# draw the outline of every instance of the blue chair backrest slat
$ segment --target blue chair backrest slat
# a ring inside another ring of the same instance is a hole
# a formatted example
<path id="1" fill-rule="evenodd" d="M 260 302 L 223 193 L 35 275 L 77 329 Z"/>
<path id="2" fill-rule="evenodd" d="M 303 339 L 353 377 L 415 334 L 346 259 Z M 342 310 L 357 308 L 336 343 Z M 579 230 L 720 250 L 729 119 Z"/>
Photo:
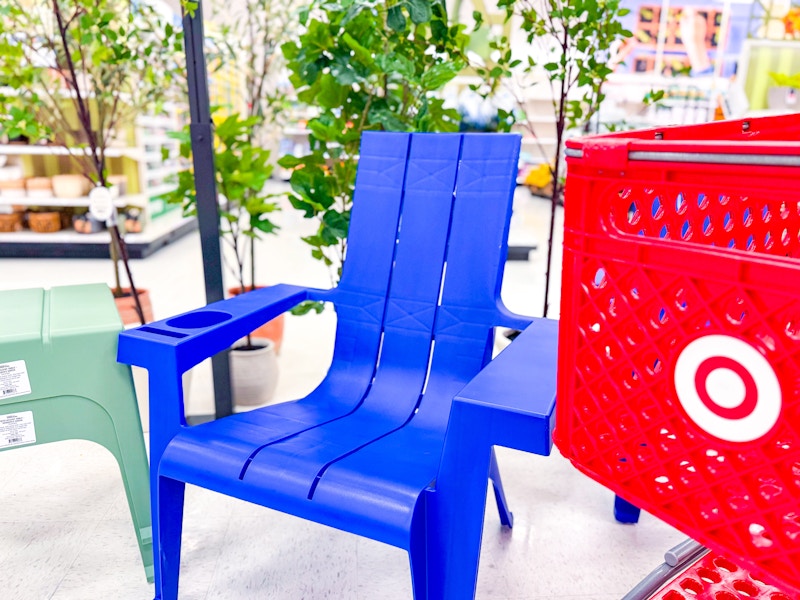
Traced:
<path id="1" fill-rule="evenodd" d="M 497 305 L 507 253 L 507 237 L 516 180 L 516 173 L 519 151 L 519 138 L 515 135 L 464 134 L 447 255 L 447 265 L 440 306 L 437 311 L 435 334 L 435 348 L 426 398 L 415 418 L 415 425 L 442 430 L 446 427 L 452 395 L 475 376 L 491 357 L 493 338 L 493 327 L 497 320 Z"/>
<path id="2" fill-rule="evenodd" d="M 385 326 L 386 331 L 418 332 L 431 340 L 435 313 L 440 292 L 459 155 L 461 136 L 441 134 L 436 135 L 414 134 L 412 139 L 398 239 L 398 244 L 390 286 Z"/>
<path id="3" fill-rule="evenodd" d="M 399 425 L 411 416 L 416 407 L 427 373 L 437 302 L 439 298 L 459 153 L 461 136 L 414 134 L 411 140 L 395 253 L 389 286 L 380 359 L 373 389 L 365 401 L 365 409 L 380 409 L 388 421 Z M 397 373 L 402 373 L 404 393 L 391 392 L 392 402 L 388 407 L 384 388 L 395 390 Z M 391 139 L 393 134 L 383 134 Z"/>
<path id="4" fill-rule="evenodd" d="M 519 136 L 513 135 L 464 134 L 462 157 L 458 176 L 452 228 L 447 258 L 447 273 L 441 305 L 478 310 L 494 310 L 500 290 L 507 251 L 507 238 L 514 190 L 516 186 L 516 174 L 519 152 Z M 485 317 L 476 311 L 475 320 L 482 321 Z"/>
<path id="5" fill-rule="evenodd" d="M 379 352 L 385 309 L 403 193 L 411 134 L 399 133 L 388 138 L 382 134 L 365 132 L 362 139 L 348 241 L 348 252 L 343 268 L 341 280 L 335 294 L 338 323 L 331 369 L 331 374 L 342 375 L 352 374 L 355 380 L 362 378 L 364 369 L 369 369 L 375 365 Z M 338 380 L 326 379 L 322 386 L 335 386 Z"/>
<path id="6" fill-rule="evenodd" d="M 365 132 L 362 138 L 348 237 L 348 248 L 338 289 L 350 292 L 361 292 L 385 297 L 391 270 L 400 209 L 402 199 L 411 135 L 403 133 L 394 134 L 388 137 L 383 133 Z"/>

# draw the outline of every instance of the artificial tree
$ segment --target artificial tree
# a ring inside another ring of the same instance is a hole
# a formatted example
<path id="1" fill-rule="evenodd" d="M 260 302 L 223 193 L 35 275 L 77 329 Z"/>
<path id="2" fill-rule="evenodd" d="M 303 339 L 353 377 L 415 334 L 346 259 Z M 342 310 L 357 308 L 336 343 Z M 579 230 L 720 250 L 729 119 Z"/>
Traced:
<path id="1" fill-rule="evenodd" d="M 344 259 L 361 133 L 366 130 L 419 131 L 457 131 L 460 118 L 456 110 L 446 107 L 437 92 L 465 67 L 464 51 L 468 38 L 462 25 L 448 25 L 444 1 L 410 0 L 398 3 L 372 0 L 316 0 L 301 14 L 302 32 L 298 39 L 284 44 L 282 48 L 299 101 L 319 113 L 308 121 L 310 152 L 303 156 L 286 155 L 278 163 L 292 170 L 290 203 L 307 218 L 318 221 L 317 233 L 302 239 L 310 246 L 313 257 L 324 262 L 330 269 L 332 285 L 338 281 Z M 295 314 L 323 308 L 319 303 L 303 303 Z"/>
<path id="2" fill-rule="evenodd" d="M 226 119 L 223 124 L 225 131 L 217 133 L 219 153 L 215 164 L 221 193 L 225 196 L 222 212 L 223 225 L 221 231 L 222 239 L 230 244 L 236 256 L 236 277 L 241 293 L 256 288 L 256 241 L 262 234 L 275 232 L 279 228 L 265 215 L 278 209 L 278 204 L 264 199 L 273 197 L 262 190 L 273 169 L 270 159 L 271 153 L 263 147 L 271 133 L 284 123 L 285 94 L 275 86 L 282 67 L 280 47 L 294 32 L 297 26 L 297 10 L 293 1 L 269 0 L 244 0 L 228 23 L 224 23 L 231 7 L 225 2 L 212 3 L 213 15 L 223 22 L 220 39 L 228 53 L 211 62 L 218 66 L 227 60 L 235 60 L 243 78 L 240 94 L 244 115 Z M 263 166 L 263 172 L 249 179 L 242 197 L 233 197 L 224 189 L 231 185 L 239 168 L 236 163 L 237 154 L 252 159 Z M 245 253 L 249 253 L 249 281 L 245 274 Z M 234 213 L 245 219 L 243 224 L 233 224 Z M 254 184 L 261 186 L 255 190 Z"/>
<path id="3" fill-rule="evenodd" d="M 80 172 L 96 187 L 108 187 L 107 151 L 121 128 L 132 123 L 142 111 L 155 110 L 168 98 L 181 42 L 178 34 L 165 16 L 147 3 L 124 0 L 4 0 L 0 5 L 0 79 L 5 87 L 0 92 L 0 103 L 7 108 L 0 117 L 0 130 L 8 135 L 21 134 L 33 141 L 44 139 L 64 147 Z M 144 318 L 129 266 L 126 248 L 115 222 L 110 227 L 112 239 L 111 254 L 114 261 L 115 297 L 123 296 L 118 262 L 123 263 L 141 322 Z"/>
<path id="4" fill-rule="evenodd" d="M 513 54 L 508 37 L 500 37 L 491 43 L 496 59 L 477 70 L 486 77 L 487 85 L 481 89 L 486 96 L 495 93 L 500 85 L 512 83 L 504 87 L 515 97 L 519 110 L 501 114 L 500 123 L 517 122 L 537 140 L 534 121 L 524 109 L 526 92 L 544 78 L 549 83 L 556 129 L 556 147 L 554 156 L 549 156 L 540 145 L 545 161 L 550 165 L 552 184 L 544 307 L 542 316 L 547 316 L 549 308 L 549 290 L 556 208 L 563 198 L 562 152 L 566 131 L 586 125 L 597 112 L 604 98 L 602 88 L 612 70 L 614 48 L 632 33 L 624 29 L 619 19 L 630 12 L 621 6 L 621 0 L 498 0 L 498 6 L 505 9 L 507 19 L 516 19 L 529 46 L 529 51 L 524 58 Z M 475 13 L 476 30 L 482 25 L 481 13 Z"/>
<path id="5" fill-rule="evenodd" d="M 239 59 L 244 78 L 242 94 L 246 117 L 260 117 L 251 130 L 251 138 L 262 143 L 268 128 L 279 126 L 284 118 L 285 96 L 275 85 L 283 65 L 280 46 L 296 32 L 298 8 L 293 0 L 244 0 L 242 10 L 243 14 L 237 15 L 232 24 L 223 26 L 222 36 L 231 55 Z M 230 8 L 221 2 L 216 5 L 215 15 L 221 15 Z"/>

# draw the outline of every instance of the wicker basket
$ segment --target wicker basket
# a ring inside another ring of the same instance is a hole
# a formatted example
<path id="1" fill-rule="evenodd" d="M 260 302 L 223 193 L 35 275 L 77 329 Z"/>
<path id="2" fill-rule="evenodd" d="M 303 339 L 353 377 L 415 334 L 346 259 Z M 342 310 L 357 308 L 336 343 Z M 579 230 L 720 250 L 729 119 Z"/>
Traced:
<path id="1" fill-rule="evenodd" d="M 22 214 L 17 212 L 6 214 L 0 214 L 0 233 L 6 233 L 19 231 L 23 228 L 22 223 Z"/>
<path id="2" fill-rule="evenodd" d="M 56 211 L 50 212 L 32 212 L 28 214 L 28 225 L 31 231 L 42 233 L 50 233 L 59 231 L 62 227 L 61 216 L 60 212 Z"/>

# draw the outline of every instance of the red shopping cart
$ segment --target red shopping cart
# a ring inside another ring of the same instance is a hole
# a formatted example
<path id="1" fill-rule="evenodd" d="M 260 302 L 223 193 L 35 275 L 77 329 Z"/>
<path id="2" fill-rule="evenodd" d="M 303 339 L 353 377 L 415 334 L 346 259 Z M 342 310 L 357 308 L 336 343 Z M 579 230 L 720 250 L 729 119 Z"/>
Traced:
<path id="1" fill-rule="evenodd" d="M 659 593 L 666 599 L 800 598 L 800 140 L 800 114 L 615 134 L 569 141 L 560 337 L 556 444 L 576 467 L 630 502 L 678 528 L 713 551 Z"/>

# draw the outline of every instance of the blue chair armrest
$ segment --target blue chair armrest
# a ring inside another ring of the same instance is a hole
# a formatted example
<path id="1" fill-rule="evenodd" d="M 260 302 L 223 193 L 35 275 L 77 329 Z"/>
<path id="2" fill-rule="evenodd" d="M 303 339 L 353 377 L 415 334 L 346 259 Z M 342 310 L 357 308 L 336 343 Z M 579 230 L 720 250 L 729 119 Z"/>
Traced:
<path id="1" fill-rule="evenodd" d="M 485 429 L 488 424 L 487 441 L 490 445 L 498 445 L 549 456 L 552 445 L 552 433 L 555 417 L 558 321 L 548 319 L 535 319 L 513 342 L 496 357 L 465 387 L 454 398 L 453 411 L 461 412 L 459 420 L 464 426 Z"/>
<path id="2" fill-rule="evenodd" d="M 305 300 L 329 300 L 331 290 L 322 290 L 286 285 L 277 285 L 250 292 L 163 320 L 122 332 L 119 338 L 117 361 L 150 369 L 168 364 L 180 374 L 208 358 L 229 347 L 237 340 L 245 336 L 259 326 Z"/>
<path id="3" fill-rule="evenodd" d="M 150 453 L 153 473 L 157 472 L 160 458 L 170 440 L 186 425 L 183 405 L 182 374 L 195 365 L 227 348 L 259 326 L 305 300 L 333 300 L 333 290 L 319 290 L 286 285 L 278 285 L 254 291 L 170 318 L 122 332 L 119 337 L 117 361 L 146 368 L 149 376 L 150 434 Z"/>

